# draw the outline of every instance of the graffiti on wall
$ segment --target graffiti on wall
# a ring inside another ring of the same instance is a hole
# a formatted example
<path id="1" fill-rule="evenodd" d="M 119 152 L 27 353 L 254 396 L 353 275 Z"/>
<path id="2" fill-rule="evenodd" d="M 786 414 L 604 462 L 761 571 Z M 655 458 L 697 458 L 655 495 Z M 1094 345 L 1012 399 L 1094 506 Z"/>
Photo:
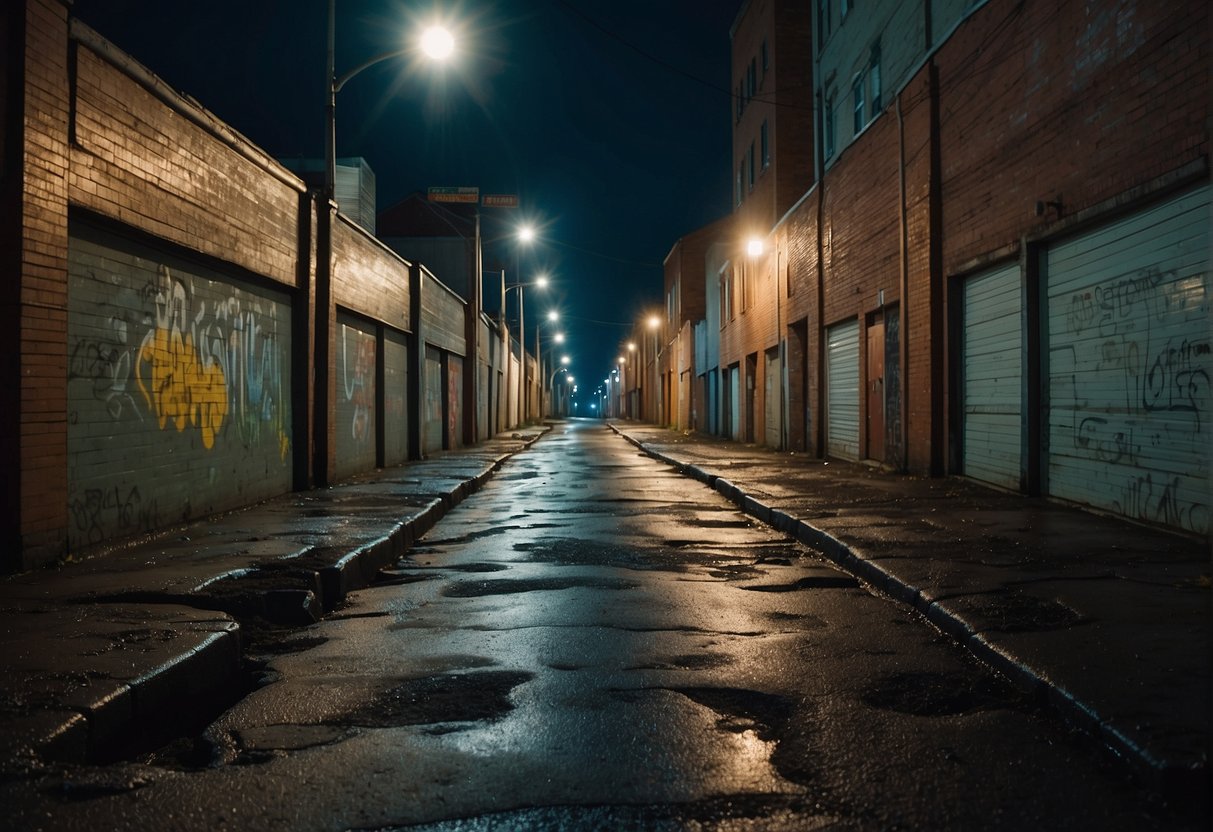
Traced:
<path id="1" fill-rule="evenodd" d="M 1210 376 L 1213 372 L 1213 350 L 1207 328 L 1209 309 L 1205 274 L 1180 277 L 1174 272 L 1149 267 L 1126 277 L 1088 287 L 1071 295 L 1065 313 L 1062 359 L 1073 368 L 1062 380 L 1071 400 L 1053 403 L 1073 409 L 1071 456 L 1116 467 L 1108 507 L 1127 516 L 1200 532 L 1208 529 L 1207 483 L 1210 458 L 1207 431 L 1210 424 Z"/>
<path id="2" fill-rule="evenodd" d="M 199 276 L 130 250 L 125 241 L 95 241 L 90 233 L 70 239 L 67 348 L 68 491 L 69 544 L 74 547 L 102 543 L 108 539 L 150 531 L 275 493 L 290 486 L 290 308 L 286 297 L 223 279 Z"/>
<path id="3" fill-rule="evenodd" d="M 376 342 L 375 336 L 348 325 L 342 325 L 342 374 L 345 398 L 351 407 L 350 436 L 356 443 L 364 443 L 372 438 L 373 416 L 375 401 Z"/>
<path id="4" fill-rule="evenodd" d="M 196 431 L 204 448 L 211 451 L 227 427 L 233 429 L 244 444 L 259 444 L 268 430 L 283 460 L 290 449 L 275 305 L 228 286 L 228 292 L 214 295 L 214 281 L 175 275 L 161 264 L 154 278 L 136 292 L 118 289 L 111 303 L 100 304 L 93 317 L 99 324 L 70 338 L 68 380 L 85 379 L 113 420 L 152 418 L 161 430 Z M 204 294 L 195 291 L 194 280 L 203 280 L 212 291 Z M 113 282 L 90 271 L 91 280 Z"/>

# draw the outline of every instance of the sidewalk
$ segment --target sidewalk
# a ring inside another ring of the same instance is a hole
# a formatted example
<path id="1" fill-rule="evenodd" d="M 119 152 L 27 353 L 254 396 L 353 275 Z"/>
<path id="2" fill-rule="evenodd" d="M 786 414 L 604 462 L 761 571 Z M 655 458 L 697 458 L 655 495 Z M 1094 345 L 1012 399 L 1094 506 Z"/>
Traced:
<path id="1" fill-rule="evenodd" d="M 884 593 L 915 608 L 987 664 L 1056 707 L 1073 722 L 1092 733 L 1154 783 L 1173 793 L 1208 797 L 1211 694 L 1210 683 L 1210 553 L 1208 544 L 1049 502 L 1001 492 L 956 478 L 928 479 L 877 472 L 863 465 L 819 460 L 623 420 L 610 426 L 645 452 L 710 485 L 757 518 L 797 537 Z"/>
<path id="2" fill-rule="evenodd" d="M 531 427 L 503 434 L 476 447 L 445 452 L 431 458 L 367 474 L 332 488 L 290 494 L 74 563 L 0 579 L 0 778 L 36 770 L 47 761 L 107 760 L 180 735 L 192 720 L 210 719 L 249 686 L 241 643 L 249 626 L 309 624 L 336 606 L 348 592 L 367 584 L 451 508 L 480 487 L 506 459 L 533 443 L 547 428 Z"/>

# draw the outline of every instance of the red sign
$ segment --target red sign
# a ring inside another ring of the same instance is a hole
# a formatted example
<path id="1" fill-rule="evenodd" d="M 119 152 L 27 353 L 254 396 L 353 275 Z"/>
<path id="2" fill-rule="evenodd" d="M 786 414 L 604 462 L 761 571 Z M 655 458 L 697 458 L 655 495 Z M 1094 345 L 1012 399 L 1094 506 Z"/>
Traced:
<path id="1" fill-rule="evenodd" d="M 485 194 L 482 199 L 482 205 L 485 207 L 508 208 L 516 208 L 519 204 L 519 197 L 515 194 Z"/>

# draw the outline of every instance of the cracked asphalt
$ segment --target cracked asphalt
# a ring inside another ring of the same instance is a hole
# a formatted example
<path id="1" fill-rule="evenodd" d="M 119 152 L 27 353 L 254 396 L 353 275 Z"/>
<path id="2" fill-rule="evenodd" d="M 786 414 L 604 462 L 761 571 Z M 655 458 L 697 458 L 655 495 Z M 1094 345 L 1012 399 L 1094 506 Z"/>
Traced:
<path id="1" fill-rule="evenodd" d="M 563 422 L 436 526 L 375 582 L 314 625 L 266 635 L 253 643 L 257 685 L 206 729 L 139 758 L 68 769 L 59 779 L 11 784 L 4 793 L 13 828 L 96 829 L 798 829 L 1196 829 L 1200 821 L 1175 817 L 1087 738 L 1074 733 L 976 662 L 914 612 L 880 595 L 798 543 L 744 515 L 717 493 L 642 454 L 599 422 Z"/>

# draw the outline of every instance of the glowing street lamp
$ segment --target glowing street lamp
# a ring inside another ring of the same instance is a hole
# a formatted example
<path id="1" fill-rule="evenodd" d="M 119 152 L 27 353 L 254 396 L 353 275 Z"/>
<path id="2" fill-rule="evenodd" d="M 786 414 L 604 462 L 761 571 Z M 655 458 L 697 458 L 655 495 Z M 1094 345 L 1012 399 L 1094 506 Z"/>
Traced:
<path id="1" fill-rule="evenodd" d="M 327 91 L 326 120 L 326 160 L 324 190 L 325 197 L 330 200 L 334 199 L 336 171 L 336 137 L 335 118 L 336 96 L 347 83 L 364 70 L 383 61 L 413 53 L 418 48 L 433 61 L 445 61 L 455 52 L 455 40 L 449 30 L 437 25 L 430 26 L 422 34 L 416 45 L 386 52 L 372 57 L 340 76 L 335 73 L 335 40 L 336 0 L 329 0 L 328 9 L 326 79 Z"/>

